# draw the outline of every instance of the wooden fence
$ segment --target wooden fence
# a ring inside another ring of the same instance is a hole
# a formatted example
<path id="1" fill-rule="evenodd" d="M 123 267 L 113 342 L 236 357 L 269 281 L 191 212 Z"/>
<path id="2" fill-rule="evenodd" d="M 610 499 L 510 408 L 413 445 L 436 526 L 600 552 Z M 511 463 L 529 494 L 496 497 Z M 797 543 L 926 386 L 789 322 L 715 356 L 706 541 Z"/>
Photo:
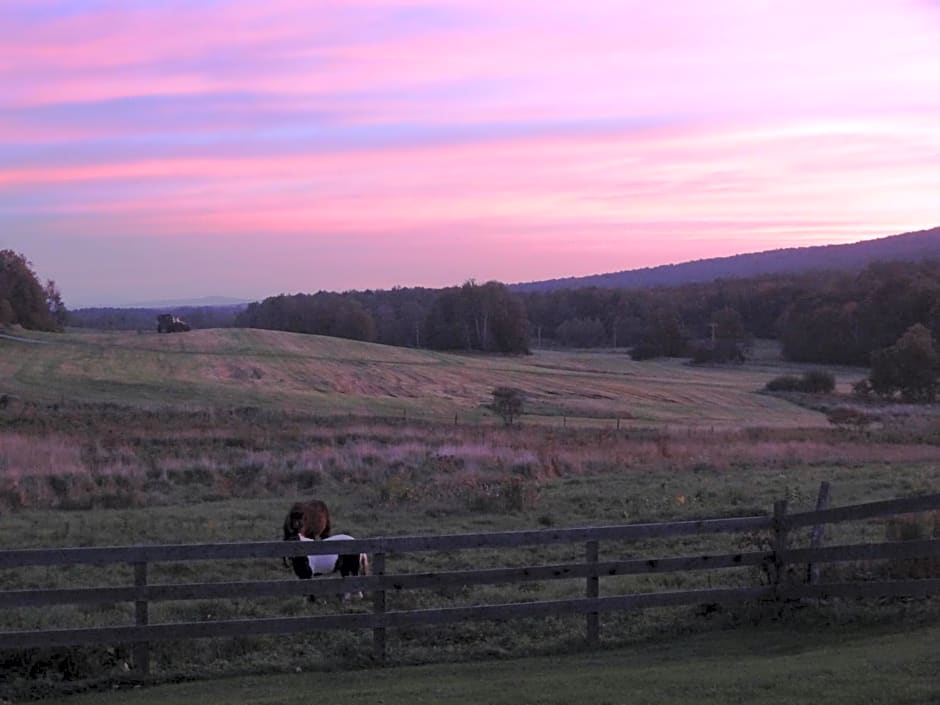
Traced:
<path id="1" fill-rule="evenodd" d="M 775 503 L 774 515 L 599 527 L 434 536 L 388 537 L 325 543 L 274 542 L 0 550 L 0 569 L 40 566 L 129 563 L 134 566 L 134 585 L 117 587 L 15 590 L 0 591 L 0 609 L 134 602 L 136 623 L 125 626 L 0 632 L 0 650 L 110 643 L 132 643 L 135 667 L 142 676 L 150 669 L 148 644 L 155 641 L 304 632 L 333 629 L 370 629 L 373 633 L 373 655 L 377 664 L 386 661 L 386 629 L 473 620 L 499 620 L 565 614 L 584 614 L 588 642 L 598 641 L 600 612 L 686 605 L 809 598 L 851 598 L 936 595 L 940 592 L 940 578 L 822 584 L 782 579 L 789 565 L 813 566 L 842 561 L 928 558 L 940 557 L 940 539 L 868 544 L 820 546 L 816 537 L 808 548 L 794 548 L 789 540 L 795 529 L 940 509 L 940 494 L 788 514 L 786 502 Z M 305 581 L 293 579 L 181 584 L 148 584 L 148 564 L 160 562 L 249 559 L 338 552 L 349 553 L 368 552 L 372 558 L 373 575 Z M 157 601 L 326 595 L 359 590 L 373 594 L 373 612 L 314 616 L 149 624 L 149 604 Z M 561 600 L 387 612 L 386 594 L 396 591 L 558 579 L 584 579 L 584 597 Z M 583 544 L 584 561 L 576 563 L 429 573 L 385 574 L 386 556 L 413 552 L 556 545 Z M 601 561 L 599 546 L 604 541 L 627 541 L 728 532 L 768 532 L 773 550 L 722 554 Z M 602 577 L 735 568 L 761 566 L 774 578 L 769 585 L 601 596 L 600 584 Z"/>

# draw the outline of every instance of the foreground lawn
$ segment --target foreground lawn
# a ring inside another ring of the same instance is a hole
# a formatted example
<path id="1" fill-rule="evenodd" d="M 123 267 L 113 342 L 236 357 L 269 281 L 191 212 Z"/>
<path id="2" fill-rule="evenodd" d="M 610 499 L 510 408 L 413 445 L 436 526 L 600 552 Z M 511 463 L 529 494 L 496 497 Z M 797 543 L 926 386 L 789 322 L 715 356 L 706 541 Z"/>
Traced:
<path id="1" fill-rule="evenodd" d="M 854 630 L 850 627 L 799 629 L 773 625 L 707 634 L 630 648 L 554 657 L 325 673 L 260 676 L 157 686 L 78 695 L 47 703 L 159 705 L 184 702 L 306 705 L 310 703 L 408 705 L 427 703 L 487 703 L 495 705 L 591 703 L 668 705 L 674 703 L 759 703 L 763 705 L 815 702 L 831 704 L 892 703 L 896 705 L 940 702 L 940 650 L 940 627 Z"/>

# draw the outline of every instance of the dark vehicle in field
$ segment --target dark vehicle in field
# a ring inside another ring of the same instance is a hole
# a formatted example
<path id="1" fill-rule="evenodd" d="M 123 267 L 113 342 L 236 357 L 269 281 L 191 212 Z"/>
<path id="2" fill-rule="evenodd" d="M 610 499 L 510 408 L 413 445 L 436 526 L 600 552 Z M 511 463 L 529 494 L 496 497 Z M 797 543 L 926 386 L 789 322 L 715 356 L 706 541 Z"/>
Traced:
<path id="1" fill-rule="evenodd" d="M 181 319 L 171 314 L 162 314 L 157 316 L 158 325 L 157 326 L 157 332 L 161 333 L 186 332 L 191 330 L 190 325 Z"/>

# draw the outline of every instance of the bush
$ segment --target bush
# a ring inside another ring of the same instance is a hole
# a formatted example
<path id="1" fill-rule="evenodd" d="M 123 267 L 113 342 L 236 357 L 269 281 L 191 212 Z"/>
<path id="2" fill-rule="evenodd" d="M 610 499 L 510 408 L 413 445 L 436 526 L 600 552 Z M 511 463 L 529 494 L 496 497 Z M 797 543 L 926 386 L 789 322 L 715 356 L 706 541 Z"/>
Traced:
<path id="1" fill-rule="evenodd" d="M 833 409 L 827 413 L 827 418 L 830 423 L 836 426 L 845 427 L 854 427 L 858 429 L 863 429 L 878 420 L 877 417 L 855 409 L 842 407 Z"/>
<path id="2" fill-rule="evenodd" d="M 835 379 L 832 373 L 822 370 L 811 370 L 803 374 L 801 391 L 812 393 L 831 393 L 835 388 Z"/>
<path id="3" fill-rule="evenodd" d="M 493 397 L 492 409 L 503 419 L 505 426 L 512 426 L 514 419 L 522 415 L 524 411 L 525 393 L 523 390 L 517 388 L 505 386 L 495 387 L 492 393 Z"/>
<path id="4" fill-rule="evenodd" d="M 778 392 L 801 391 L 801 378 L 790 375 L 785 375 L 774 378 L 766 383 L 765 388 L 767 391 Z"/>
<path id="5" fill-rule="evenodd" d="M 806 372 L 800 377 L 789 375 L 779 376 L 769 381 L 765 386 L 766 391 L 779 392 L 829 393 L 835 389 L 835 378 L 831 373 L 821 370 L 811 370 Z"/>

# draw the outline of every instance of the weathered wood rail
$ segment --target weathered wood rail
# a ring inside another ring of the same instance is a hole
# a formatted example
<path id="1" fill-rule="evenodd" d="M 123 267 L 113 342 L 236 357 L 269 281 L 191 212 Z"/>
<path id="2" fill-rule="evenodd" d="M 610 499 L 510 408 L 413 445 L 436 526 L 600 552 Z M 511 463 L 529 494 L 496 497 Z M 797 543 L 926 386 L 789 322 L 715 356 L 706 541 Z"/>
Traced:
<path id="1" fill-rule="evenodd" d="M 372 629 L 373 655 L 378 664 L 385 661 L 387 628 L 477 620 L 499 620 L 565 614 L 585 614 L 587 641 L 598 641 L 600 612 L 713 603 L 731 604 L 757 600 L 840 597 L 849 598 L 940 595 L 940 579 L 801 584 L 782 579 L 786 566 L 823 564 L 844 561 L 928 558 L 940 557 L 940 539 L 821 547 L 817 537 L 807 549 L 788 545 L 794 529 L 940 509 L 940 493 L 808 512 L 788 514 L 786 502 L 775 503 L 774 515 L 599 527 L 434 536 L 385 537 L 325 543 L 274 542 L 0 550 L 0 569 L 87 564 L 131 564 L 134 568 L 133 586 L 0 591 L 0 609 L 127 602 L 136 605 L 134 625 L 0 632 L 0 650 L 131 642 L 137 671 L 144 675 L 149 669 L 149 642 L 169 640 L 303 632 L 334 629 Z M 181 584 L 149 584 L 147 565 L 162 562 L 249 559 L 338 552 L 350 553 L 366 552 L 372 555 L 373 575 L 299 582 L 295 579 Z M 279 617 L 199 622 L 149 623 L 149 604 L 162 601 L 332 595 L 353 590 L 373 595 L 373 612 L 301 617 Z M 386 594 L 404 590 L 552 580 L 584 579 L 584 597 L 547 601 L 387 612 Z M 520 567 L 405 574 L 385 574 L 386 556 L 416 552 L 580 544 L 585 545 L 584 562 Z M 773 550 L 643 559 L 599 560 L 601 541 L 629 541 L 717 533 L 765 531 L 772 536 Z M 601 596 L 600 584 L 603 577 L 736 568 L 760 565 L 777 578 L 771 585 Z"/>

